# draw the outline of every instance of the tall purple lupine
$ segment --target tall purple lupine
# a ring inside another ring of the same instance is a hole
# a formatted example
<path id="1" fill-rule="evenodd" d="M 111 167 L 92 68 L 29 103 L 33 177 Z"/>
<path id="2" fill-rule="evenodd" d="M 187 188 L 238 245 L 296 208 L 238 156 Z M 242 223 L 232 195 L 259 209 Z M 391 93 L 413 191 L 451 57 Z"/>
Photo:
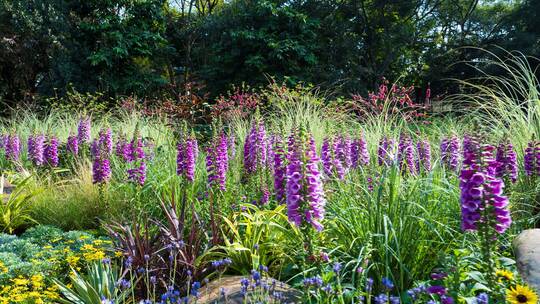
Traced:
<path id="1" fill-rule="evenodd" d="M 275 196 L 278 203 L 283 203 L 285 198 L 285 194 L 286 186 L 285 182 L 286 178 L 286 174 L 285 153 L 283 141 L 279 138 L 277 138 L 274 143 L 273 161 L 274 179 L 274 186 Z"/>
<path id="2" fill-rule="evenodd" d="M 496 157 L 497 165 L 495 176 L 498 178 L 506 178 L 514 184 L 517 180 L 518 168 L 517 161 L 517 157 L 512 144 L 509 142 L 501 142 L 497 148 Z"/>
<path id="3" fill-rule="evenodd" d="M 324 217 L 324 210 L 325 202 L 322 179 L 322 176 L 319 170 L 319 164 L 320 160 L 317 155 L 314 141 L 312 137 L 303 131 L 298 132 L 295 131 L 289 136 L 287 160 L 288 160 L 287 171 L 287 212 L 289 220 L 297 226 L 310 225 L 319 232 L 323 229 L 321 222 Z"/>
<path id="4" fill-rule="evenodd" d="M 352 142 L 349 136 L 345 137 L 339 137 L 336 141 L 339 148 L 336 151 L 337 153 L 336 157 L 337 156 L 341 162 L 342 166 L 347 170 L 352 167 L 352 156 L 351 158 Z"/>
<path id="5" fill-rule="evenodd" d="M 417 144 L 417 169 L 423 168 L 423 170 L 427 172 L 431 171 L 431 149 L 429 141 L 425 140 L 420 140 Z"/>
<path id="6" fill-rule="evenodd" d="M 48 164 L 52 167 L 56 167 L 59 165 L 58 144 L 59 144 L 58 140 L 55 136 L 51 136 L 53 137 L 50 137 L 45 147 L 45 157 L 47 161 Z"/>
<path id="7" fill-rule="evenodd" d="M 384 165 L 387 166 L 391 165 L 394 161 L 394 143 L 393 139 L 385 137 L 384 137 L 380 140 L 378 150 L 378 162 L 380 166 Z"/>
<path id="8" fill-rule="evenodd" d="M 498 233 L 504 233 L 510 226 L 512 222 L 508 205 L 508 198 L 503 195 L 504 182 L 500 179 L 495 177 L 495 174 L 498 164 L 493 155 L 494 147 L 490 145 L 480 145 L 475 138 L 468 138 L 467 143 L 464 147 L 464 158 L 460 178 L 462 221 L 462 229 L 466 231 L 475 230 L 479 230 L 481 225 L 485 225 Z"/>
<path id="9" fill-rule="evenodd" d="M 90 142 L 91 134 L 91 119 L 87 117 L 84 117 L 79 120 L 78 127 L 78 131 L 77 138 L 79 143 L 81 144 L 88 143 Z"/>
<path id="10" fill-rule="evenodd" d="M 139 165 L 133 168 L 131 168 L 127 170 L 128 176 L 128 180 L 132 182 L 140 185 L 143 186 L 146 180 L 146 165 L 145 160 L 141 161 Z"/>
<path id="11" fill-rule="evenodd" d="M 400 168 L 404 173 L 407 169 L 411 174 L 416 174 L 416 167 L 414 159 L 414 147 L 411 140 L 409 136 L 401 135 L 398 146 L 398 163 Z"/>
<path id="12" fill-rule="evenodd" d="M 342 156 L 346 153 L 343 151 L 344 147 L 341 143 L 341 141 L 336 139 L 333 141 L 332 150 L 332 172 L 338 179 L 343 180 L 345 176 L 346 172 L 346 169 L 343 163 L 344 157 Z"/>
<path id="13" fill-rule="evenodd" d="M 450 139 L 446 138 L 442 140 L 441 145 L 441 162 L 446 166 L 452 170 L 456 171 L 459 167 L 460 153 L 460 147 L 459 140 L 457 136 L 452 136 Z"/>
<path id="14" fill-rule="evenodd" d="M 112 132 L 110 128 L 106 128 L 108 129 L 102 130 L 100 131 L 99 136 L 99 144 L 101 148 L 105 150 L 108 155 L 112 154 L 113 150 Z"/>
<path id="15" fill-rule="evenodd" d="M 123 136 L 120 136 L 117 141 L 115 147 L 115 155 L 121 158 L 124 162 L 129 162 L 133 161 L 132 156 L 133 152 L 131 151 L 132 145 L 129 143 L 127 141 Z"/>
<path id="16" fill-rule="evenodd" d="M 245 140 L 244 147 L 244 167 L 247 173 L 249 174 L 253 173 L 259 169 L 263 169 L 267 164 L 267 136 L 263 121 L 259 121 L 255 120 Z"/>
<path id="17" fill-rule="evenodd" d="M 525 149 L 524 156 L 524 166 L 525 174 L 528 176 L 536 176 L 537 174 L 537 153 L 536 153 L 539 143 L 535 141 L 531 141 L 530 143 L 529 141 L 527 148 Z"/>
<path id="18" fill-rule="evenodd" d="M 194 135 L 190 135 L 180 141 L 177 147 L 177 174 L 185 177 L 188 181 L 193 182 L 195 175 L 196 160 L 198 156 L 198 146 L 197 141 Z"/>
<path id="19" fill-rule="evenodd" d="M 208 182 L 209 186 L 216 186 L 222 191 L 226 191 L 226 176 L 228 168 L 228 142 L 227 137 L 225 133 L 221 133 L 220 135 L 213 139 L 212 143 L 207 149 L 206 164 L 208 175 Z"/>
<path id="20" fill-rule="evenodd" d="M 78 139 L 77 137 L 73 135 L 69 135 L 67 139 L 66 148 L 67 151 L 75 156 L 78 155 L 79 149 L 79 144 Z"/>
<path id="21" fill-rule="evenodd" d="M 358 141 L 359 151 L 359 161 L 362 166 L 365 166 L 369 164 L 370 160 L 370 156 L 368 148 L 367 143 L 363 135 L 356 141 Z"/>
<path id="22" fill-rule="evenodd" d="M 236 155 L 236 138 L 234 134 L 231 134 L 228 138 L 228 146 L 229 154 L 231 159 L 235 157 Z"/>
<path id="23" fill-rule="evenodd" d="M 331 147 L 332 146 L 331 141 L 329 138 L 324 138 L 323 141 L 321 149 L 321 157 L 323 168 L 325 175 L 329 177 L 332 176 L 332 159 L 333 159 Z"/>
<path id="24" fill-rule="evenodd" d="M 41 135 L 33 135 L 29 137 L 28 142 L 28 158 L 32 161 L 34 165 L 39 166 L 43 165 L 45 160 L 45 136 L 40 134 Z"/>
<path id="25" fill-rule="evenodd" d="M 4 146 L 6 158 L 11 161 L 15 161 L 19 160 L 21 149 L 20 138 L 15 134 L 10 134 L 12 135 L 7 135 L 7 136 L 4 142 Z"/>
<path id="26" fill-rule="evenodd" d="M 91 142 L 90 149 L 93 160 L 93 184 L 102 184 L 107 182 L 110 180 L 112 173 L 109 158 L 112 152 L 112 140 L 110 132 L 104 131 L 106 132 L 100 132 L 100 137 Z"/>
<path id="27" fill-rule="evenodd" d="M 146 155 L 145 155 L 143 142 L 141 138 L 138 137 L 129 144 L 130 148 L 130 154 L 129 158 L 130 162 L 135 164 L 134 167 L 127 170 L 128 176 L 128 180 L 135 183 L 140 185 L 144 185 L 146 178 L 146 165 L 145 161 Z"/>
<path id="28" fill-rule="evenodd" d="M 98 156 L 94 158 L 93 165 L 93 183 L 96 184 L 107 183 L 111 176 L 110 160 L 106 158 L 98 155 Z"/>

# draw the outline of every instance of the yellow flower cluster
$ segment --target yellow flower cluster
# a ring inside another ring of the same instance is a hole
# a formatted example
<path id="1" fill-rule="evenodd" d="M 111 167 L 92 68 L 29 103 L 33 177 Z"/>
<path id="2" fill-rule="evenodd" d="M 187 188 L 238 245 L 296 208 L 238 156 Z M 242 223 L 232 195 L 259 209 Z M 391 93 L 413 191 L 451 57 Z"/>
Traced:
<path id="1" fill-rule="evenodd" d="M 11 282 L 8 286 L 3 286 L 0 290 L 0 304 L 21 303 L 33 303 L 37 304 L 50 303 L 55 303 L 55 300 L 59 298 L 59 294 L 56 286 L 51 286 L 47 287 L 43 280 L 43 276 L 38 274 L 29 278 L 19 277 L 10 280 Z"/>
<path id="2" fill-rule="evenodd" d="M 67 274 L 70 268 L 80 271 L 82 265 L 87 262 L 99 261 L 107 257 L 110 251 L 111 256 L 115 254 L 110 250 L 111 241 L 99 240 L 90 241 L 88 236 L 82 236 L 77 241 L 69 240 L 62 242 L 56 247 L 50 245 L 44 246 L 40 252 L 36 255 L 30 261 L 35 269 L 45 269 L 46 276 L 57 277 L 63 273 Z M 0 304 L 17 303 L 58 303 L 59 294 L 56 285 L 47 286 L 52 282 L 48 280 L 45 282 L 42 274 L 37 274 L 29 277 L 17 276 L 19 277 L 9 277 L 0 282 Z M 5 274 L 9 273 L 8 267 L 0 259 L 0 274 Z M 82 245 L 79 250 L 73 250 L 68 246 L 75 243 Z"/>
<path id="3" fill-rule="evenodd" d="M 105 252 L 101 249 L 95 247 L 94 244 L 86 244 L 81 247 L 81 251 L 84 259 L 85 260 L 89 262 L 95 261 L 99 261 L 105 258 L 106 256 Z"/>

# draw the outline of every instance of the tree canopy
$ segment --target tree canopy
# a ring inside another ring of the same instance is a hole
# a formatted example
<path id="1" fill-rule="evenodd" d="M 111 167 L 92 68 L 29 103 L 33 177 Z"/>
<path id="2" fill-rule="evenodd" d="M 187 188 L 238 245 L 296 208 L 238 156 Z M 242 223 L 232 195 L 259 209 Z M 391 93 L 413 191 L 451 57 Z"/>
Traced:
<path id="1" fill-rule="evenodd" d="M 343 95 L 372 89 L 383 76 L 393 80 L 401 78 L 412 84 L 423 86 L 430 83 L 440 91 L 452 90 L 443 79 L 474 76 L 475 70 L 455 63 L 471 60 L 480 62 L 485 54 L 477 48 L 499 51 L 496 46 L 540 57 L 540 0 L 418 0 L 400 1 L 378 0 L 230 0 L 0 0 L 0 100 L 8 105 L 37 96 L 61 95 L 72 89 L 82 92 L 104 92 L 107 96 L 132 95 L 143 97 L 175 96 L 188 84 L 199 83 L 210 96 L 215 96 L 236 84 L 265 85 L 270 77 L 291 84 L 302 82 L 333 88 Z"/>

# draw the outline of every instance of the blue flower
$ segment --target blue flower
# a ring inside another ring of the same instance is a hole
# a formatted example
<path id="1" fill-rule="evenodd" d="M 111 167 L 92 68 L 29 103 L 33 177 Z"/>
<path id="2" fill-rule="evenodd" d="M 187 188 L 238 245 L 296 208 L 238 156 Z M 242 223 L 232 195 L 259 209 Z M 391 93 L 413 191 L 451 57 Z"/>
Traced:
<path id="1" fill-rule="evenodd" d="M 381 279 L 383 280 L 381 281 L 383 286 L 388 290 L 390 290 L 394 288 L 394 285 L 392 281 L 391 280 L 391 279 L 385 277 L 385 278 Z"/>
<path id="2" fill-rule="evenodd" d="M 339 273 L 342 267 L 341 263 L 337 262 L 335 263 L 334 263 L 333 267 L 333 271 L 337 274 Z"/>
<path id="3" fill-rule="evenodd" d="M 378 304 L 386 304 L 388 301 L 388 296 L 385 294 L 380 294 L 374 298 L 375 303 Z"/>
<path id="4" fill-rule="evenodd" d="M 488 304 L 489 298 L 488 294 L 486 293 L 481 293 L 476 297 L 477 303 L 478 304 Z"/>

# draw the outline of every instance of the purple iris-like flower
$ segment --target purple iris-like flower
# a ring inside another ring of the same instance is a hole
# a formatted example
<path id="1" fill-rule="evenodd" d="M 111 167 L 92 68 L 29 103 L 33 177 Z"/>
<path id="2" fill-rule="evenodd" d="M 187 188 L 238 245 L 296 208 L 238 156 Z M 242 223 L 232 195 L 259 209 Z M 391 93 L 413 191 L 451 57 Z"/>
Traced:
<path id="1" fill-rule="evenodd" d="M 53 167 L 57 167 L 59 163 L 58 148 L 58 139 L 54 136 L 49 139 L 49 140 L 46 146 L 45 147 L 45 156 L 48 164 Z"/>
<path id="2" fill-rule="evenodd" d="M 28 156 L 31 161 L 37 166 L 42 166 L 45 161 L 45 136 L 43 135 L 37 135 L 33 136 L 30 136 L 28 140 Z"/>
<path id="3" fill-rule="evenodd" d="M 343 150 L 343 145 L 341 145 L 339 140 L 334 140 L 333 145 L 332 162 L 332 166 L 333 172 L 337 178 L 341 180 L 345 178 L 344 177 L 346 173 L 346 169 L 343 163 L 342 159 L 345 152 Z"/>
<path id="4" fill-rule="evenodd" d="M 87 143 L 90 141 L 91 135 L 91 119 L 87 117 L 84 117 L 79 121 L 77 138 L 80 144 L 81 143 Z"/>
<path id="5" fill-rule="evenodd" d="M 127 170 L 128 176 L 128 180 L 129 180 L 133 182 L 142 186 L 145 183 L 146 179 L 146 164 L 143 160 L 139 165 L 138 167 L 132 168 Z"/>
<path id="6" fill-rule="evenodd" d="M 66 146 L 67 151 L 74 155 L 78 155 L 79 148 L 79 144 L 77 136 L 71 135 L 69 137 L 68 135 Z"/>

